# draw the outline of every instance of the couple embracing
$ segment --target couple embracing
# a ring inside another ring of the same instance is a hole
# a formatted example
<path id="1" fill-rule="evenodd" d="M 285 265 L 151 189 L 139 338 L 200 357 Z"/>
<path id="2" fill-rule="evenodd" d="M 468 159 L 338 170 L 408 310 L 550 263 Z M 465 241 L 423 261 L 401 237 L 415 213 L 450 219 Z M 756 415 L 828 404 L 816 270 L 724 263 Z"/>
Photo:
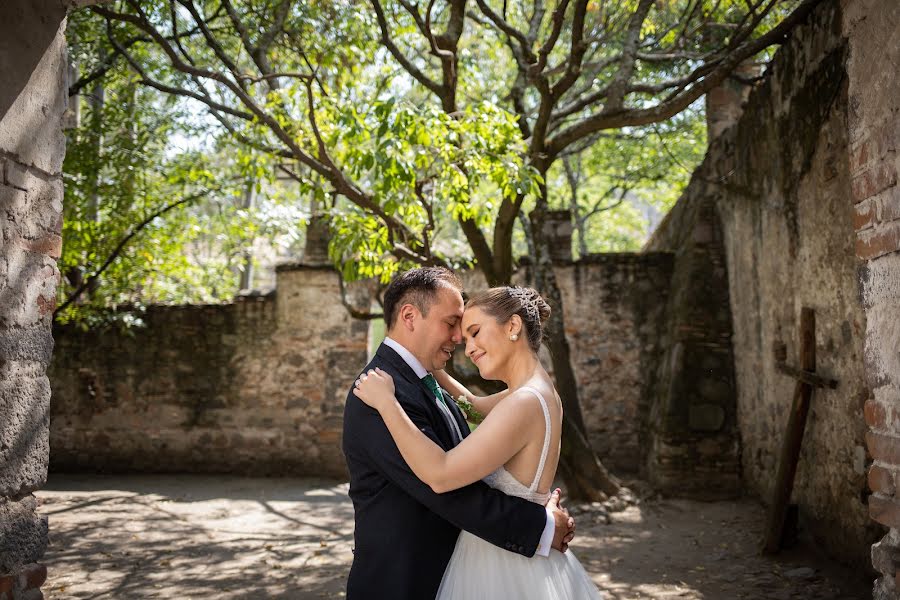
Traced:
<path id="1" fill-rule="evenodd" d="M 343 448 L 350 474 L 350 495 L 355 511 L 354 557 L 347 585 L 347 599 L 425 600 L 430 599 L 600 599 L 599 592 L 567 546 L 574 534 L 574 523 L 559 503 L 559 490 L 551 491 L 559 456 L 563 409 L 549 377 L 536 357 L 542 338 L 541 324 L 551 310 L 535 290 L 515 287 L 494 288 L 463 302 L 460 281 L 451 271 L 441 268 L 420 268 L 401 274 L 392 281 L 383 295 L 387 337 L 348 394 L 344 416 Z M 484 379 L 503 381 L 508 389 L 490 396 L 477 397 L 442 370 L 460 342 Z M 485 419 L 472 434 L 453 398 L 463 395 Z"/>

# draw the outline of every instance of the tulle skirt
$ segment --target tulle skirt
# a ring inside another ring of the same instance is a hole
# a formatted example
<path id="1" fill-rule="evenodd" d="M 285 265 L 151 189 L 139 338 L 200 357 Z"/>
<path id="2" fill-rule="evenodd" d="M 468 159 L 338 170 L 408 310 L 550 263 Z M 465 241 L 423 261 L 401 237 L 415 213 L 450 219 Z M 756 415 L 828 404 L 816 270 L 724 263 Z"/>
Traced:
<path id="1" fill-rule="evenodd" d="M 529 600 L 598 600 L 602 598 L 598 590 L 571 550 L 563 554 L 552 549 L 548 558 L 537 556 L 530 558 L 501 549 L 463 530 L 459 537 L 452 557 L 443 577 L 437 596 L 437 600 Z"/>

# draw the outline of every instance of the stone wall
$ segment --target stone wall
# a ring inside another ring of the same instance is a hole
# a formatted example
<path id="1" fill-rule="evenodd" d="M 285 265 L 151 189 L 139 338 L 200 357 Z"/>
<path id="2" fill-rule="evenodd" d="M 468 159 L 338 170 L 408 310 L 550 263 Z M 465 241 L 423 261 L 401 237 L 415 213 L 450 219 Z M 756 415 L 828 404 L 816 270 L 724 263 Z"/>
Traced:
<path id="1" fill-rule="evenodd" d="M 872 596 L 878 600 L 900 597 L 900 440 L 900 188 L 896 185 L 900 168 L 900 78 L 897 66 L 900 62 L 900 46 L 897 35 L 900 30 L 900 5 L 892 0 L 844 0 L 843 7 L 842 33 L 848 39 L 849 53 L 847 64 L 849 104 L 848 125 L 850 192 L 848 198 L 855 235 L 851 235 L 859 265 L 859 285 L 865 316 L 864 362 L 869 393 L 864 409 L 867 426 L 866 444 L 874 461 L 868 473 L 868 482 L 873 494 L 867 499 L 870 517 L 890 529 L 872 550 L 872 562 L 881 575 Z"/>
<path id="2" fill-rule="evenodd" d="M 736 425 L 734 443 L 740 442 L 740 466 L 744 483 L 753 494 L 770 502 L 796 381 L 778 370 L 776 358 L 784 356 L 789 365 L 799 367 L 799 317 L 802 306 L 815 309 L 817 371 L 840 381 L 837 389 L 816 390 L 813 397 L 791 500 L 799 505 L 802 526 L 833 555 L 858 564 L 867 562 L 868 549 L 880 529 L 868 520 L 864 404 L 871 394 L 863 358 L 868 316 L 857 291 L 853 198 L 855 186 L 850 177 L 847 120 L 852 98 L 848 97 L 846 40 L 841 35 L 841 12 L 836 2 L 825 2 L 779 52 L 764 81 L 752 92 L 740 122 L 712 142 L 706 159 L 694 175 L 688 189 L 653 240 L 651 248 L 676 251 L 672 299 L 691 293 L 678 274 L 704 220 L 721 226 L 723 252 L 709 255 L 711 261 L 724 257 L 731 316 Z M 676 400 L 663 392 L 659 399 L 670 406 L 693 402 L 688 396 Z M 708 262 L 710 273 L 718 267 Z"/>
<path id="3" fill-rule="evenodd" d="M 338 276 L 329 268 L 287 264 L 279 269 L 277 293 L 263 297 L 250 297 L 225 306 L 152 306 L 145 317 L 146 326 L 124 333 L 111 328 L 82 332 L 62 327 L 55 331 L 57 346 L 50 372 L 53 390 L 51 445 L 51 468 L 62 470 L 82 469 L 137 472 L 223 472 L 253 475 L 304 475 L 345 477 L 345 466 L 340 450 L 342 408 L 347 388 L 367 359 L 367 322 L 352 320 L 340 302 Z"/>
<path id="4" fill-rule="evenodd" d="M 45 484 L 48 457 L 50 385 L 46 372 L 52 350 L 51 322 L 59 273 L 56 261 L 61 251 L 62 178 L 61 169 L 65 146 L 61 120 L 66 107 L 65 8 L 59 0 L 9 0 L 0 4 L 0 151 L 0 199 L 2 238 L 0 257 L 0 598 L 38 598 L 47 569 L 38 564 L 47 546 L 47 520 L 38 514 L 33 492 Z"/>
<path id="5" fill-rule="evenodd" d="M 667 253 L 609 254 L 591 255 L 577 262 L 556 267 L 566 313 L 567 334 L 589 440 L 606 467 L 616 474 L 642 471 L 647 453 L 647 434 L 650 399 L 656 388 L 656 374 L 663 338 L 659 334 L 664 328 L 665 310 L 673 257 Z"/>
<path id="6" fill-rule="evenodd" d="M 658 362 L 657 384 L 650 408 L 649 451 L 647 455 L 647 472 L 652 483 L 662 492 L 708 499 L 734 497 L 742 492 L 731 319 L 722 227 L 714 205 L 706 198 L 693 196 L 696 188 L 691 186 L 650 242 L 653 249 L 673 251 L 672 277 L 665 314 L 665 323 L 659 334 L 662 354 Z"/>
<path id="7" fill-rule="evenodd" d="M 337 275 L 327 267 L 286 266 L 278 270 L 276 294 L 258 298 L 248 297 L 226 306 L 152 306 L 144 318 L 146 326 L 125 333 L 113 328 L 85 332 L 69 327 L 56 328 L 57 348 L 50 373 L 52 386 L 51 468 L 61 470 L 221 472 L 256 474 L 296 474 L 342 477 L 346 476 L 338 438 L 346 388 L 367 361 L 368 322 L 352 320 L 341 301 Z M 568 318 L 570 339 L 590 438 L 604 462 L 618 472 L 639 469 L 645 446 L 642 438 L 653 380 L 643 374 L 655 372 L 656 342 L 669 275 L 670 258 L 667 254 L 625 255 L 602 255 L 558 266 Z M 353 288 L 355 306 L 367 305 L 369 290 L 362 285 Z M 484 288 L 483 279 L 476 273 L 464 274 L 469 290 Z M 459 351 L 458 363 L 467 362 Z"/>

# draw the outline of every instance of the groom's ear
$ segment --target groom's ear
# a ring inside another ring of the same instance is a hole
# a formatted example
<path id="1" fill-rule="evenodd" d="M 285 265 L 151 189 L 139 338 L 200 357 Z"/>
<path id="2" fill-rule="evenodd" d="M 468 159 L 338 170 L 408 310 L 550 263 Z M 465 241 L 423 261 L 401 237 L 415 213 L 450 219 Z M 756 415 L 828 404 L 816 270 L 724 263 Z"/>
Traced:
<path id="1" fill-rule="evenodd" d="M 415 322 L 419 312 L 417 308 L 411 303 L 407 303 L 400 307 L 398 314 L 398 321 L 401 326 L 411 332 L 415 330 Z"/>

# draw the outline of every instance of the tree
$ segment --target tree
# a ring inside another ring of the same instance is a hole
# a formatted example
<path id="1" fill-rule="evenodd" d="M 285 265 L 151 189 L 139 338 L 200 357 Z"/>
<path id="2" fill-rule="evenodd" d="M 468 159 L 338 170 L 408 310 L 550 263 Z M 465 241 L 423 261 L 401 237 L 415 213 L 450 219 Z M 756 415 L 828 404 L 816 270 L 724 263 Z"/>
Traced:
<path id="1" fill-rule="evenodd" d="M 126 305 L 136 309 L 153 302 L 210 302 L 233 297 L 246 266 L 247 249 L 258 235 L 278 236 L 297 223 L 296 211 L 283 217 L 264 206 L 259 211 L 246 206 L 247 182 L 255 181 L 256 167 L 251 153 L 243 152 L 227 137 L 205 139 L 205 125 L 182 99 L 139 84 L 135 73 L 109 43 L 105 23 L 86 11 L 72 13 L 68 28 L 70 67 L 75 74 L 69 90 L 75 125 L 69 129 L 64 175 L 66 181 L 63 229 L 64 244 L 60 264 L 62 273 L 55 316 L 56 322 L 77 322 L 85 327 L 115 319 L 127 324 L 136 322 L 137 312 L 109 311 L 110 307 Z M 127 43 L 132 53 L 143 61 L 152 60 L 154 48 L 139 46 L 136 40 Z M 268 204 L 283 202 L 268 190 Z M 295 205 L 295 198 L 283 199 Z"/>
<path id="2" fill-rule="evenodd" d="M 550 201 L 549 177 L 558 161 L 585 153 L 607 132 L 646 127 L 677 116 L 729 76 L 736 66 L 782 40 L 820 0 L 630 0 L 626 1 L 560 0 L 551 11 L 541 0 L 513 6 L 481 0 L 430 1 L 426 7 L 406 0 L 370 0 L 370 11 L 339 2 L 294 3 L 287 0 L 124 0 L 90 9 L 106 20 L 114 55 L 123 57 L 146 86 L 200 103 L 236 140 L 272 160 L 295 163 L 284 168 L 336 219 L 332 254 L 348 275 L 385 277 L 404 264 L 450 264 L 437 239 L 445 214 L 453 218 L 489 285 L 508 283 L 514 270 L 513 241 L 518 222 L 524 222 L 534 246 L 534 282 L 555 308 L 547 328 L 557 385 L 567 411 L 561 468 L 571 496 L 594 499 L 618 492 L 619 483 L 608 475 L 587 443 L 565 331 L 565 317 L 543 225 Z M 166 61 L 143 61 L 133 48 L 157 48 Z"/>

